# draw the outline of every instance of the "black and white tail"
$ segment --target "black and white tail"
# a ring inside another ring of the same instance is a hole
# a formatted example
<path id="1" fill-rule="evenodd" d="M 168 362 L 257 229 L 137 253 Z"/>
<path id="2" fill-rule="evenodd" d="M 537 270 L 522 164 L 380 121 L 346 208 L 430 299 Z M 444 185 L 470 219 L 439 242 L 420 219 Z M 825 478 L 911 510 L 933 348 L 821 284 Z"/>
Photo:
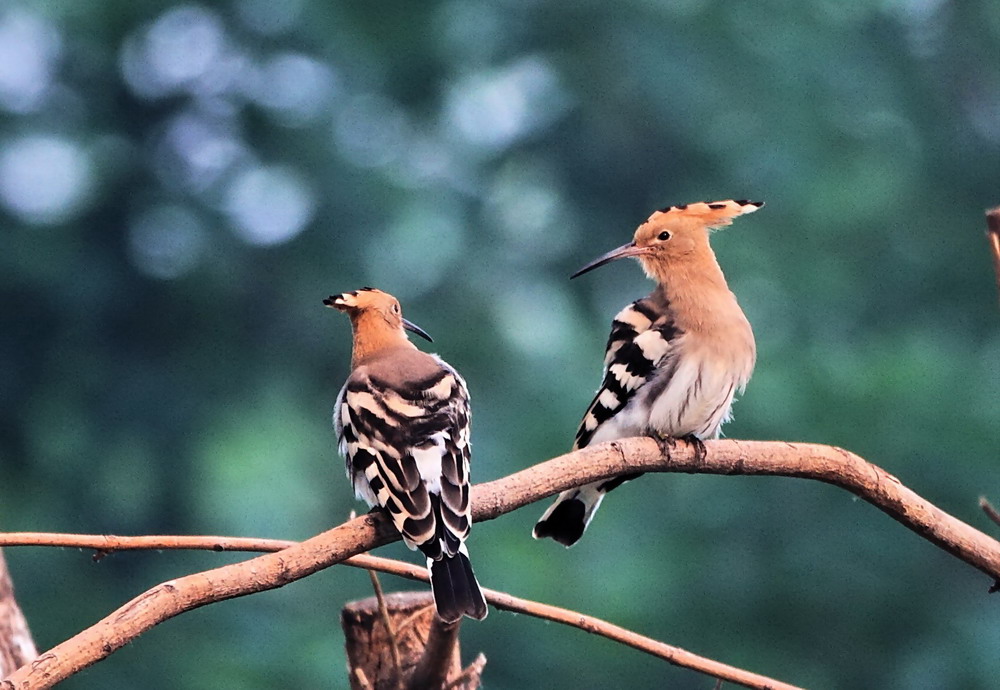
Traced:
<path id="1" fill-rule="evenodd" d="M 438 560 L 428 559 L 428 566 L 434 600 L 439 617 L 446 623 L 453 623 L 465 616 L 480 620 L 487 616 L 488 610 L 486 602 L 472 568 L 464 543 L 456 554 L 450 556 L 444 555 Z"/>
<path id="2" fill-rule="evenodd" d="M 599 487 L 604 481 L 564 491 L 547 510 L 533 528 L 533 537 L 537 539 L 550 538 L 567 547 L 572 546 L 581 538 L 604 497 L 607 491 Z"/>

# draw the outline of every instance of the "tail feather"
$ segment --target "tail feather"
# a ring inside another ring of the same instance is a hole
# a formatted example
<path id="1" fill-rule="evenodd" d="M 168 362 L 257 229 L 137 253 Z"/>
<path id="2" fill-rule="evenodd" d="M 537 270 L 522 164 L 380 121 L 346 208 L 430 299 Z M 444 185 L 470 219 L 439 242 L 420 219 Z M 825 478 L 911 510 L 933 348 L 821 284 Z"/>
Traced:
<path id="1" fill-rule="evenodd" d="M 452 556 L 444 556 L 438 560 L 428 559 L 428 565 L 433 595 L 438 615 L 445 622 L 452 623 L 461 619 L 463 615 L 479 620 L 484 619 L 488 612 L 486 601 L 474 573 L 466 548 L 463 544 L 459 551 Z"/>
<path id="2" fill-rule="evenodd" d="M 567 547 L 572 546 L 581 538 L 604 497 L 606 491 L 599 482 L 563 492 L 535 525 L 533 531 L 533 538 L 551 538 Z"/>

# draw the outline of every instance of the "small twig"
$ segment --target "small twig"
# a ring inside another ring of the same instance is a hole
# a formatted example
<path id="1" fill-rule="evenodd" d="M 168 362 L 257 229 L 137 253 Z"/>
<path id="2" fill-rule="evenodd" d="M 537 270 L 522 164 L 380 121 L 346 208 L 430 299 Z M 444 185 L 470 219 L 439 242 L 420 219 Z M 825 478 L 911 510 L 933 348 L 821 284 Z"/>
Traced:
<path id="1" fill-rule="evenodd" d="M 397 687 L 403 688 L 403 675 L 402 670 L 401 657 L 395 630 L 391 622 L 383 591 L 379 580 L 375 570 L 367 569 L 369 574 L 376 598 L 378 603 L 379 613 L 389 641 L 390 650 L 396 677 Z"/>
<path id="2" fill-rule="evenodd" d="M 979 505 L 989 519 L 998 525 L 1000 525 L 1000 511 L 997 511 L 985 497 L 986 496 L 981 496 L 979 500 Z M 998 578 L 989 589 L 989 593 L 993 593 L 1000 592 L 1000 578 Z"/>
<path id="3" fill-rule="evenodd" d="M 480 652 L 470 665 L 463 670 L 458 676 L 447 684 L 444 690 L 451 690 L 471 680 L 477 679 L 481 676 L 487 660 L 484 654 Z"/>
<path id="4" fill-rule="evenodd" d="M 1000 525 L 1000 514 L 990 503 L 984 496 L 979 499 L 979 506 L 989 518 L 998 525 Z"/>
<path id="5" fill-rule="evenodd" d="M 997 281 L 998 293 L 1000 293 L 1000 206 L 986 211 L 987 227 L 986 235 L 989 242 Z"/>
<path id="6" fill-rule="evenodd" d="M 364 690 L 373 690 L 372 686 L 363 670 L 359 667 L 354 669 L 354 674 L 359 686 Z"/>

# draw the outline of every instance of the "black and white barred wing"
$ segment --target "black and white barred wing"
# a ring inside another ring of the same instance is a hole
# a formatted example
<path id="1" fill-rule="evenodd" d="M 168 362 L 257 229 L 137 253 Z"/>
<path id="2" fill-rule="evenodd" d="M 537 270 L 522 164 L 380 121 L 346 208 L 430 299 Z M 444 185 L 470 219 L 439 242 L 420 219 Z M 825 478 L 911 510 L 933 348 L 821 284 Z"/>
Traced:
<path id="1" fill-rule="evenodd" d="M 367 367 L 359 367 L 348 380 L 338 399 L 335 418 L 341 449 L 347 461 L 347 472 L 359 497 L 386 510 L 410 548 L 418 548 L 433 560 L 456 554 L 470 530 L 469 469 L 469 396 L 463 379 L 442 361 L 431 375 L 413 380 L 394 380 L 396 372 L 388 372 L 383 378 Z"/>
<path id="2" fill-rule="evenodd" d="M 677 339 L 679 332 L 670 319 L 668 311 L 655 294 L 630 304 L 614 318 L 607 347 L 602 385 L 584 415 L 577 432 L 574 450 L 593 444 L 646 433 L 649 425 L 648 404 L 650 389 L 668 385 L 675 367 Z M 563 491 L 536 524 L 533 531 L 534 538 L 550 537 L 568 547 L 579 540 L 607 492 L 637 475 L 625 475 Z"/>
<path id="3" fill-rule="evenodd" d="M 671 369 L 667 364 L 673 355 L 679 332 L 668 316 L 669 312 L 650 296 L 630 304 L 614 317 L 606 351 L 602 384 L 583 417 L 577 431 L 573 449 L 578 449 L 597 442 L 644 433 L 648 411 L 627 409 L 641 388 L 655 377 L 659 384 L 667 385 Z"/>

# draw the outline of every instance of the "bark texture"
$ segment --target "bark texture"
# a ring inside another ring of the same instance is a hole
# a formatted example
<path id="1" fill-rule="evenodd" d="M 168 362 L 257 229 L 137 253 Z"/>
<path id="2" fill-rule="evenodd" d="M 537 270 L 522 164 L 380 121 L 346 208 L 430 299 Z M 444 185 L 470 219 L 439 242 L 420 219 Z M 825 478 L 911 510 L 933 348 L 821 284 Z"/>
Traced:
<path id="1" fill-rule="evenodd" d="M 2 551 L 0 551 L 0 678 L 4 677 L 37 657 L 37 651 L 25 618 L 15 599 L 13 585 Z"/>
<path id="2" fill-rule="evenodd" d="M 402 678 L 398 675 L 391 652 L 390 635 L 375 597 L 347 604 L 342 610 L 341 621 L 345 635 L 349 678 L 352 690 L 398 690 L 402 688 L 441 688 L 463 676 L 458 639 L 459 624 L 444 624 L 435 616 L 432 595 L 428 592 L 402 592 L 385 595 L 388 617 L 399 653 Z M 461 690 L 474 690 L 479 687 L 479 673 L 465 677 L 452 687 Z"/>

